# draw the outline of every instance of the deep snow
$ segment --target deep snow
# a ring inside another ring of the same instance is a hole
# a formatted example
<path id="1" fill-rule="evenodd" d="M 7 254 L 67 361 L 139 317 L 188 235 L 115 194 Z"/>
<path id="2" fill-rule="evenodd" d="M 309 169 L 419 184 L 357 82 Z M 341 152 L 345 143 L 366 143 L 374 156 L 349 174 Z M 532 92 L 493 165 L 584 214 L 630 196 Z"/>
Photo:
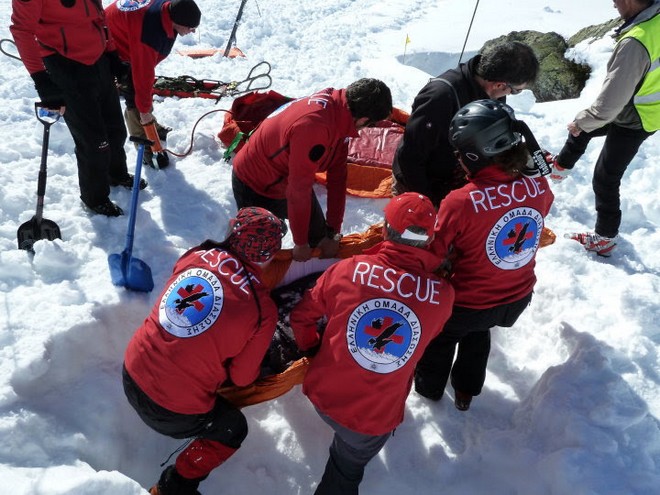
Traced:
<path id="1" fill-rule="evenodd" d="M 660 317 L 660 200 L 659 147 L 657 135 L 646 142 L 629 168 L 622 189 L 623 222 L 619 250 L 610 260 L 587 255 L 578 244 L 562 238 L 563 232 L 593 228 L 594 216 L 591 174 L 602 140 L 595 140 L 571 177 L 553 189 L 557 199 L 547 221 L 559 239 L 538 254 L 538 282 L 533 303 L 513 328 L 495 330 L 485 390 L 466 414 L 455 410 L 450 397 L 433 404 L 411 392 L 403 425 L 367 469 L 362 492 L 383 495 L 408 494 L 647 495 L 660 493 L 659 381 Z M 32 113 L 36 94 L 22 63 L 0 55 L 0 446 L 0 493 L 40 495 L 142 494 L 158 478 L 163 460 L 181 443 L 148 430 L 124 399 L 120 379 L 122 355 L 128 339 L 150 309 L 179 254 L 204 239 L 222 236 L 227 219 L 236 212 L 230 185 L 230 166 L 222 161 L 223 149 L 215 138 L 223 119 L 219 111 L 198 123 L 191 154 L 164 171 L 144 170 L 150 188 L 141 193 L 133 255 L 150 264 L 157 288 L 150 294 L 133 293 L 111 285 L 106 256 L 123 250 L 128 216 L 113 219 L 88 215 L 79 202 L 73 146 L 64 122 L 52 127 L 45 215 L 62 229 L 62 241 L 36 243 L 34 257 L 16 249 L 16 228 L 34 214 L 42 129 Z M 395 105 L 406 110 L 431 74 L 408 65 L 430 59 L 438 71 L 456 64 L 475 5 L 462 0 L 258 1 L 248 0 L 236 38 L 247 59 L 191 58 L 173 54 L 158 67 L 156 74 L 239 81 L 262 59 L 272 63 L 273 89 L 288 96 L 302 96 L 327 86 L 342 87 L 361 77 L 379 77 L 392 88 Z M 251 432 L 240 451 L 201 485 L 205 494 L 310 494 L 321 475 L 332 434 L 297 388 L 282 398 L 245 409 Z M 600 23 L 617 15 L 610 2 L 481 1 L 465 51 L 472 54 L 488 39 L 516 30 L 556 31 L 567 37 L 586 25 Z M 546 148 L 558 152 L 566 136 L 565 124 L 595 99 L 614 43 L 608 38 L 571 49 L 572 56 L 593 66 L 592 76 L 579 99 L 537 104 L 529 90 L 508 100 Z M 231 107 L 230 97 L 215 105 L 211 100 L 156 98 L 155 114 L 174 129 L 167 145 L 180 153 L 187 150 L 196 120 L 210 110 Z M 198 0 L 204 16 L 198 33 L 178 40 L 176 48 L 213 47 L 224 49 L 240 3 Z M 349 198 L 343 232 L 361 231 L 380 220 L 385 201 Z M 0 37 L 9 38 L 10 1 L 0 3 L 0 14 L 7 20 Z M 114 189 L 111 198 L 128 210 L 130 191 Z M 136 152 L 127 145 L 131 170 Z"/>

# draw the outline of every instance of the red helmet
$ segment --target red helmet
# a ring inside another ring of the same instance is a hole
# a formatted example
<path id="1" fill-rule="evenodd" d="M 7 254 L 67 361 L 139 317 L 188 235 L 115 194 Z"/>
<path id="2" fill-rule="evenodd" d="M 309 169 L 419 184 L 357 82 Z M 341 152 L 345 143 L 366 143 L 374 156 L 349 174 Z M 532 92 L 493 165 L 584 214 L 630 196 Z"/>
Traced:
<path id="1" fill-rule="evenodd" d="M 268 210 L 258 207 L 245 207 L 238 212 L 235 218 L 231 219 L 229 225 L 228 241 L 230 249 L 237 255 L 248 261 L 257 262 L 266 262 L 281 248 L 281 240 L 287 232 L 286 224 Z"/>

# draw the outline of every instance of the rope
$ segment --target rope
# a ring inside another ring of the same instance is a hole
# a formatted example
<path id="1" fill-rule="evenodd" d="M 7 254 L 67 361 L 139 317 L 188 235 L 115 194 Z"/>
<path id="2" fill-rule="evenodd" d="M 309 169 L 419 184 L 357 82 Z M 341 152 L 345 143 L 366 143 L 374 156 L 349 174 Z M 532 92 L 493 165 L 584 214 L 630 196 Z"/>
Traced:
<path id="1" fill-rule="evenodd" d="M 475 6 L 473 14 L 468 28 L 463 46 L 461 52 L 458 63 L 460 64 L 462 59 L 472 26 L 479 4 L 479 0 L 477 0 Z"/>
<path id="2" fill-rule="evenodd" d="M 18 56 L 8 52 L 1 46 L 5 43 L 10 43 L 16 48 L 15 42 L 13 40 L 9 39 L 1 39 L 0 42 L 0 52 L 1 52 L 5 55 L 11 58 L 21 61 L 21 58 Z"/>
<path id="3" fill-rule="evenodd" d="M 184 153 L 180 154 L 173 151 L 169 149 L 164 149 L 161 151 L 167 152 L 174 156 L 181 158 L 188 156 L 192 152 L 193 146 L 195 129 L 203 118 L 213 113 L 220 112 L 225 112 L 231 114 L 232 112 L 228 110 L 224 109 L 214 109 L 202 115 L 195 123 L 191 132 L 190 143 L 188 149 Z"/>

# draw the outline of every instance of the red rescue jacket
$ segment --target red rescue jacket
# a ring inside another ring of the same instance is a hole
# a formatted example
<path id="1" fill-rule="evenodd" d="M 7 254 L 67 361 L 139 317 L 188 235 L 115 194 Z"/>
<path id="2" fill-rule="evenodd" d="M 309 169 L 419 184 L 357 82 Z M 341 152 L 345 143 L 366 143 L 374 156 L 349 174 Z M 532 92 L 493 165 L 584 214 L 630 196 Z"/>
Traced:
<path id="1" fill-rule="evenodd" d="M 238 178 L 258 194 L 271 198 L 287 200 L 288 216 L 294 241 L 298 245 L 307 244 L 311 207 L 311 197 L 316 172 L 327 172 L 327 208 L 326 221 L 336 232 L 340 232 L 345 208 L 347 167 L 348 138 L 358 136 L 346 98 L 344 89 L 327 88 L 313 95 L 296 100 L 280 108 L 262 122 L 233 160 L 233 169 Z"/>
<path id="2" fill-rule="evenodd" d="M 169 0 L 153 0 L 134 10 L 123 10 L 116 2 L 112 2 L 105 10 L 108 26 L 121 59 L 130 63 L 135 91 L 135 103 L 139 112 L 146 113 L 152 110 L 152 97 L 156 65 L 170 54 L 177 36 L 169 12 Z"/>
<path id="3" fill-rule="evenodd" d="M 450 284 L 432 273 L 441 260 L 429 251 L 385 241 L 364 253 L 336 263 L 327 270 L 291 313 L 290 322 L 298 345 L 304 350 L 315 346 L 319 341 L 317 322 L 321 316 L 328 316 L 328 322 L 322 336 L 319 351 L 311 361 L 303 383 L 303 391 L 319 410 L 347 428 L 367 435 L 381 435 L 391 431 L 403 420 L 405 402 L 411 388 L 415 366 L 430 341 L 439 334 L 450 315 L 454 299 L 454 291 Z"/>
<path id="4" fill-rule="evenodd" d="M 453 274 L 451 281 L 456 291 L 456 306 L 483 309 L 519 300 L 532 291 L 536 281 L 534 272 L 535 258 L 544 224 L 544 218 L 549 212 L 554 196 L 545 177 L 531 178 L 513 177 L 505 173 L 496 165 L 491 165 L 478 172 L 465 187 L 450 192 L 440 204 L 435 230 L 436 234 L 432 247 L 434 252 L 445 259 L 452 248 Z"/>
<path id="5" fill-rule="evenodd" d="M 46 56 L 58 53 L 67 58 L 86 65 L 93 65 L 107 49 L 108 37 L 101 0 L 78 0 L 69 7 L 65 7 L 61 1 L 49 0 L 12 0 L 12 13 L 10 29 L 22 61 L 30 74 L 45 70 L 42 60 Z"/>
<path id="6" fill-rule="evenodd" d="M 238 386 L 250 385 L 258 376 L 262 360 L 273 336 L 277 321 L 277 309 L 262 281 L 259 267 L 241 261 L 220 248 L 199 246 L 190 250 L 179 259 L 170 278 L 149 315 L 130 341 L 125 353 L 125 366 L 131 377 L 152 400 L 170 411 L 185 414 L 198 414 L 207 412 L 214 406 L 217 388 L 229 377 Z M 250 277 L 258 299 L 258 305 L 247 278 Z"/>

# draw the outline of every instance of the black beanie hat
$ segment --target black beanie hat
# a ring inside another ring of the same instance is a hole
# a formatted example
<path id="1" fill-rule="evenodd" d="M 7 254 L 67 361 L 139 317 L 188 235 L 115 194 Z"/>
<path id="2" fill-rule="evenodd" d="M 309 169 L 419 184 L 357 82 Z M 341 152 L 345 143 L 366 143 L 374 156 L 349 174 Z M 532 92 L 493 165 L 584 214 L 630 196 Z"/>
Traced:
<path id="1" fill-rule="evenodd" d="M 195 28 L 199 26 L 201 17 L 201 12 L 194 0 L 172 0 L 170 3 L 170 16 L 172 21 L 177 24 L 191 28 Z"/>

